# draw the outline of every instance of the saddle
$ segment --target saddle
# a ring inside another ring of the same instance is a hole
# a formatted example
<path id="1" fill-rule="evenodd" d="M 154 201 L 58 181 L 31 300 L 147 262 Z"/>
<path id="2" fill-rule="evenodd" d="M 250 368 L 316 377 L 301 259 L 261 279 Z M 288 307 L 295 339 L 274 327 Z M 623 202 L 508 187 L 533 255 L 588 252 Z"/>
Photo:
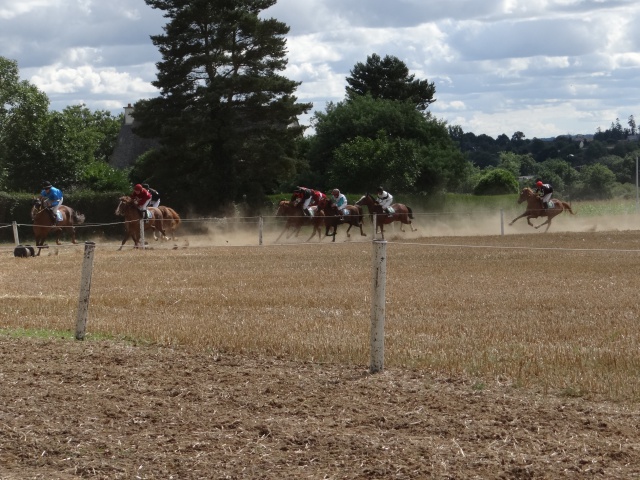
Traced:
<path id="1" fill-rule="evenodd" d="M 51 219 L 54 223 L 61 222 L 65 219 L 64 218 L 60 210 L 58 210 L 54 215 L 54 211 L 51 207 L 47 207 L 46 209 Z"/>

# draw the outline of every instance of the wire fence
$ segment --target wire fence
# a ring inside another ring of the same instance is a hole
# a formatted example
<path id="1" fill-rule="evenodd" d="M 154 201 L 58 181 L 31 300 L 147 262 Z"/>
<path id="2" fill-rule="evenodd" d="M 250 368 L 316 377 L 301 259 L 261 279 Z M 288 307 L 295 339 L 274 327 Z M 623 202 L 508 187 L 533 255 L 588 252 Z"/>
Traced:
<path id="1" fill-rule="evenodd" d="M 281 236 L 287 224 L 287 217 L 274 215 L 260 216 L 204 217 L 183 218 L 179 227 L 175 233 L 176 237 L 169 242 L 154 242 L 148 235 L 147 242 L 151 248 L 178 248 L 191 245 L 204 244 L 213 246 L 236 245 L 292 244 L 318 240 L 317 236 L 310 238 L 311 226 L 303 226 L 300 231 L 290 228 Z M 527 224 L 526 218 L 519 220 L 514 226 L 510 226 L 511 217 L 517 217 L 522 208 L 509 210 L 470 212 L 413 212 L 412 224 L 418 229 L 412 233 L 408 227 L 396 221 L 385 226 L 386 240 L 394 240 L 401 234 L 405 240 L 434 236 L 505 235 L 509 233 L 535 232 Z M 587 231 L 595 231 L 599 229 L 640 229 L 640 215 L 621 214 L 610 216 L 600 220 L 565 215 L 554 220 L 553 232 L 573 227 Z M 74 226 L 79 244 L 88 241 L 110 248 L 119 248 L 125 236 L 126 220 L 103 223 L 88 222 Z M 33 223 L 0 223 L 0 249 L 10 249 L 19 244 L 34 244 Z M 349 238 L 345 233 L 349 225 L 339 225 L 336 238 L 326 238 L 326 226 L 322 226 L 322 241 L 368 241 L 383 238 L 378 231 L 374 235 L 372 218 L 366 211 L 363 216 L 363 231 L 367 236 L 361 236 L 358 229 L 351 229 Z M 52 231 L 45 242 L 57 248 L 73 248 L 68 233 L 63 230 L 60 236 L 62 245 L 56 245 L 56 233 Z M 134 247 L 130 239 L 125 242 L 125 247 Z M 541 223 L 546 219 L 540 218 L 537 223 Z"/>

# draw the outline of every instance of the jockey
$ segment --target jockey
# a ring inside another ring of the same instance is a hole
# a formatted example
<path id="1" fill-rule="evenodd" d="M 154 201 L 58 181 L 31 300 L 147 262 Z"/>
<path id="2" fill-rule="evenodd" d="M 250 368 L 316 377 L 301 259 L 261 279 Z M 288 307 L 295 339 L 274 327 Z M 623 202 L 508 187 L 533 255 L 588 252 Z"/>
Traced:
<path id="1" fill-rule="evenodd" d="M 310 189 L 305 187 L 298 186 L 294 191 L 294 196 L 303 201 L 302 208 L 304 215 L 309 216 L 311 215 L 308 209 L 312 205 L 316 205 L 320 208 L 323 208 L 326 203 L 327 199 L 325 194 L 319 191 Z"/>
<path id="2" fill-rule="evenodd" d="M 149 206 L 157 208 L 159 206 L 160 202 L 160 195 L 158 191 L 154 189 L 149 187 L 148 183 L 143 183 L 142 186 L 145 189 L 150 193 L 152 197 Z"/>
<path id="3" fill-rule="evenodd" d="M 57 214 L 59 207 L 63 202 L 63 195 L 62 191 L 55 187 L 48 181 L 44 181 L 40 194 L 44 201 L 45 206 L 50 207 L 52 216 L 53 223 L 56 224 L 57 222 Z"/>
<path id="4" fill-rule="evenodd" d="M 146 209 L 152 198 L 151 193 L 147 190 L 140 184 L 136 184 L 132 193 L 131 198 L 133 202 L 136 206 L 140 212 L 143 219 L 148 218 L 147 211 Z"/>
<path id="5" fill-rule="evenodd" d="M 382 207 L 383 213 L 387 213 L 389 217 L 392 216 L 392 211 L 391 213 L 389 209 L 393 202 L 393 196 L 384 190 L 382 186 L 377 187 L 377 203 Z"/>
<path id="6" fill-rule="evenodd" d="M 337 209 L 340 215 L 340 221 L 344 221 L 344 215 L 348 214 L 346 207 L 348 202 L 344 194 L 342 194 L 338 188 L 332 190 L 332 202 Z"/>
<path id="7" fill-rule="evenodd" d="M 541 197 L 542 201 L 543 209 L 548 208 L 548 203 L 550 200 L 553 193 L 553 189 L 551 185 L 547 183 L 547 184 L 543 183 L 539 178 L 536 183 L 536 193 Z"/>

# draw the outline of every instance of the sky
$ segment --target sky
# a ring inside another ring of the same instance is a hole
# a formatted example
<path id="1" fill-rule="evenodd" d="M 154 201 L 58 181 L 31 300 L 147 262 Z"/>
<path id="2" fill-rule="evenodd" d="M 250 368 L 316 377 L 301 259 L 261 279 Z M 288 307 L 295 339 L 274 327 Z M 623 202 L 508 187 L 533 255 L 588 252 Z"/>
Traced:
<path id="1" fill-rule="evenodd" d="M 640 22 L 640 3 L 636 0 L 282 0 L 263 12 L 262 17 L 274 17 L 291 27 L 287 36 L 288 66 L 281 74 L 302 83 L 296 93 L 300 102 L 313 102 L 313 110 L 299 119 L 303 125 L 311 125 L 313 111 L 326 111 L 327 102 L 339 102 L 345 98 L 346 79 L 356 63 L 365 63 L 371 54 L 395 56 L 405 63 L 415 78 L 435 83 L 437 100 L 428 108 L 435 117 L 477 135 L 497 136 L 521 131 L 528 138 L 544 138 L 567 134 L 591 134 L 608 128 L 618 119 L 625 128 L 632 114 L 640 124 Z M 118 115 L 127 104 L 159 94 L 151 82 L 155 80 L 160 55 L 149 36 L 162 34 L 166 19 L 142 0 L 0 0 L 0 56 L 17 61 L 21 76 L 48 94 L 53 111 L 81 103 L 93 110 L 108 110 Z"/>

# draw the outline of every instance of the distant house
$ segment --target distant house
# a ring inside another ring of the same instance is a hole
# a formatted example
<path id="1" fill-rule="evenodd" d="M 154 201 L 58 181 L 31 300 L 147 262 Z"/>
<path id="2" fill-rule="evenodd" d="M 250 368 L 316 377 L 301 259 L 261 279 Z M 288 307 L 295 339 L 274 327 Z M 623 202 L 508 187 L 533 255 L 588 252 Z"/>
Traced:
<path id="1" fill-rule="evenodd" d="M 122 169 L 132 166 L 139 156 L 152 149 L 159 147 L 159 142 L 154 139 L 148 139 L 140 137 L 133 133 L 133 129 L 137 124 L 133 117 L 133 107 L 129 103 L 124 109 L 124 120 L 112 155 L 109 160 L 109 165 L 115 168 Z"/>

